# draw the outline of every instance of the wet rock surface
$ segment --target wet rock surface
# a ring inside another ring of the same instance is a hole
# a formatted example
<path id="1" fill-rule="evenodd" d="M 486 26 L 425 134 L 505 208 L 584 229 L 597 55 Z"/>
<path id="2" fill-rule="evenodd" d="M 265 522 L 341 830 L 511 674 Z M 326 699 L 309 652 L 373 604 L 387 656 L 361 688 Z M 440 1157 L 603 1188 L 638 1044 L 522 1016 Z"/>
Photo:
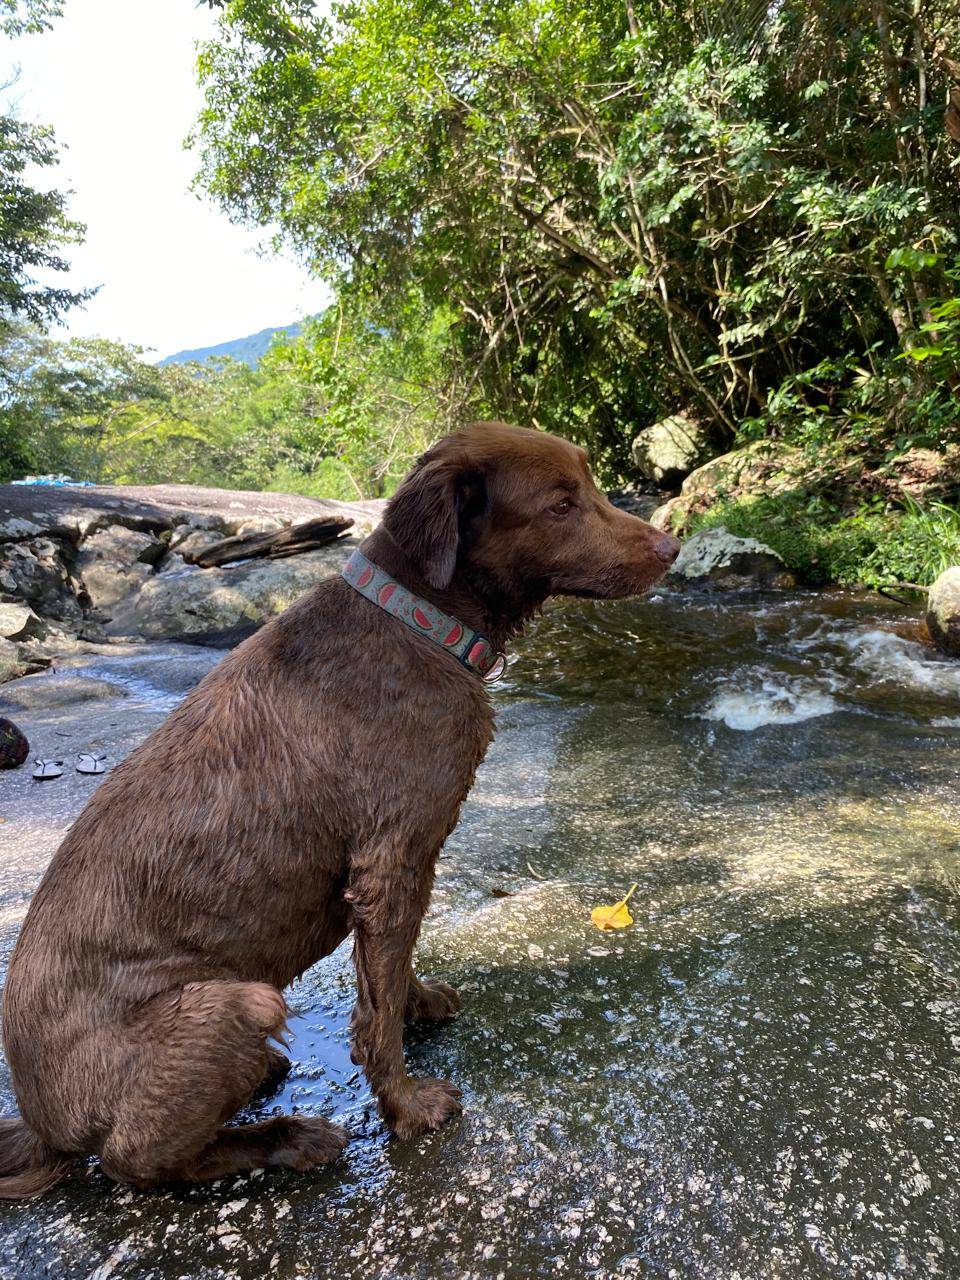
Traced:
<path id="1" fill-rule="evenodd" d="M 455 1023 L 407 1036 L 411 1070 L 454 1078 L 465 1090 L 465 1116 L 416 1143 L 388 1141 L 346 1047 L 352 984 L 348 944 L 292 988 L 294 1069 L 278 1093 L 250 1104 L 248 1118 L 290 1108 L 337 1117 L 354 1136 L 343 1159 L 307 1176 L 263 1174 L 142 1194 L 109 1184 L 92 1164 L 42 1201 L 0 1206 L 0 1273 L 5 1277 L 381 1277 L 391 1280 L 572 1276 L 741 1280 L 958 1276 L 960 1136 L 960 914 L 958 910 L 960 669 L 894 630 L 900 611 L 844 595 L 738 598 L 662 594 L 644 603 L 558 605 L 534 624 L 497 696 L 500 732 L 444 855 L 416 966 L 459 986 L 465 1007 Z M 166 645 L 79 656 L 0 690 L 0 706 L 47 756 L 96 748 L 119 760 L 217 659 L 216 652 Z M 35 784 L 24 769 L 0 778 L 0 937 L 7 956 L 29 896 L 62 834 L 98 781 L 68 770 L 57 783 Z M 615 900 L 636 880 L 631 929 L 601 934 L 589 924 L 590 907 Z M 5 1072 L 0 1107 L 14 1109 Z"/>

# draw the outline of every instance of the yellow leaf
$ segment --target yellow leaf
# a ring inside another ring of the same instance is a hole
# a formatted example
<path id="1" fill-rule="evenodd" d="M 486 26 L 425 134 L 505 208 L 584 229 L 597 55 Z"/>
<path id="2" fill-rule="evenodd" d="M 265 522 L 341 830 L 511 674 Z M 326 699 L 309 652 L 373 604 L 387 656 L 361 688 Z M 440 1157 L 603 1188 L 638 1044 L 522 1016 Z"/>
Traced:
<path id="1" fill-rule="evenodd" d="M 633 918 L 628 908 L 628 903 L 638 886 L 635 882 L 623 899 L 611 906 L 599 906 L 594 908 L 591 913 L 591 920 L 596 927 L 602 930 L 625 928 L 633 923 Z"/>

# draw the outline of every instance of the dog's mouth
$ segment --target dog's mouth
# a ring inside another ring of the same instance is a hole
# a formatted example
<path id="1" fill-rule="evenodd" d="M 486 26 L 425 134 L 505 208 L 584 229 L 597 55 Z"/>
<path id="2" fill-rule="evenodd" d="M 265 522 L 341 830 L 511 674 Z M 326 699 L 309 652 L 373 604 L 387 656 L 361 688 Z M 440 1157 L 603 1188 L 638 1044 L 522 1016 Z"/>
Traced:
<path id="1" fill-rule="evenodd" d="M 556 589 L 556 593 L 569 597 L 593 600 L 614 600 L 636 598 L 643 596 L 660 584 L 666 575 L 668 566 L 664 565 L 662 569 L 652 574 L 645 575 L 643 580 L 605 584 L 601 586 L 563 586 Z"/>

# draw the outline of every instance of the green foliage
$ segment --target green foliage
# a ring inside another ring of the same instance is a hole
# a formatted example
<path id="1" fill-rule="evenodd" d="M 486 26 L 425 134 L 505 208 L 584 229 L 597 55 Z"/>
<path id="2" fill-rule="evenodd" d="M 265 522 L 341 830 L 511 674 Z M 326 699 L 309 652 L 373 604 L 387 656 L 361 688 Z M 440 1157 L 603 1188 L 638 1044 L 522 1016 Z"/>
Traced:
<path id="1" fill-rule="evenodd" d="M 21 317 L 40 324 L 59 319 L 66 310 L 90 296 L 89 291 L 76 291 L 45 282 L 43 277 L 69 269 L 61 249 L 82 239 L 83 227 L 66 216 L 66 197 L 59 192 L 36 186 L 38 172 L 56 165 L 58 156 L 50 129 L 22 121 L 11 114 L 0 115 L 0 339 L 11 320 Z M 0 35 L 13 36 L 41 31 L 60 13 L 62 6 L 57 0 L 0 0 Z"/>
<path id="2" fill-rule="evenodd" d="M 36 33 L 49 28 L 53 20 L 61 15 L 63 7 L 62 0 L 0 0 L 0 34 L 10 37 Z"/>
<path id="3" fill-rule="evenodd" d="M 256 369 L 233 360 L 156 366 L 145 361 L 141 350 L 95 338 L 58 342 L 26 323 L 11 324 L 0 345 L 0 481 L 32 472 L 64 472 L 77 479 L 119 483 L 181 482 L 251 489 L 270 489 L 349 499 L 388 492 L 426 444 L 444 429 L 444 388 L 437 372 L 448 340 L 449 318 L 442 313 L 423 317 L 402 341 L 337 306 L 306 325 L 292 341 L 282 333 Z"/>
<path id="4" fill-rule="evenodd" d="M 819 496 L 800 489 L 776 495 L 764 495 L 723 500 L 691 522 L 691 529 L 722 526 L 738 536 L 757 538 L 773 548 L 800 580 L 812 585 L 829 584 L 887 586 L 904 581 L 928 586 L 945 568 L 960 561 L 960 510 L 936 502 L 925 509 L 909 501 L 904 509 L 885 511 L 865 507 L 846 515 Z"/>
<path id="5" fill-rule="evenodd" d="M 939 50 L 960 45 L 957 7 L 895 7 L 882 0 L 789 0 L 776 5 L 718 0 L 687 7 L 642 0 L 623 7 L 582 0 L 343 0 L 329 16 L 297 0 L 234 0 L 222 6 L 220 34 L 200 55 L 207 103 L 198 126 L 203 186 L 236 218 L 273 224 L 336 284 L 362 298 L 374 322 L 402 334 L 406 299 L 454 309 L 455 378 L 488 411 L 558 430 L 585 443 L 608 478 L 628 471 L 631 436 L 657 416 L 688 406 L 732 441 L 741 430 L 809 440 L 856 438 L 856 447 L 886 453 L 904 435 L 942 443 L 958 430 L 950 386 L 917 360 L 895 363 L 934 317 L 930 299 L 951 297 L 944 267 L 959 246 L 957 156 L 941 122 L 949 75 Z"/>
<path id="6" fill-rule="evenodd" d="M 331 458 L 338 463 L 337 473 L 351 485 L 351 498 L 383 494 L 393 488 L 412 460 L 447 424 L 443 356 L 447 349 L 450 321 L 445 311 L 412 315 L 398 334 L 373 326 L 362 314 L 350 313 L 341 302 L 307 324 L 295 342 L 275 344 L 261 365 L 262 376 L 275 393 L 288 440 L 305 483 L 316 484 L 318 466 L 328 475 Z"/>
<path id="7" fill-rule="evenodd" d="M 941 503 L 931 503 L 926 509 L 908 500 L 903 513 L 898 513 L 891 522 L 887 536 L 879 540 L 875 549 L 865 559 L 861 573 L 862 579 L 872 585 L 881 585 L 896 582 L 911 582 L 928 585 L 947 568 L 960 562 L 960 509 Z"/>
<path id="8" fill-rule="evenodd" d="M 918 332 L 926 337 L 913 343 L 899 358 L 925 363 L 925 373 L 934 383 L 949 390 L 956 405 L 960 388 L 960 255 L 946 272 L 944 277 L 956 292 L 951 296 L 930 302 L 927 312 L 929 319 L 919 326 Z"/>
<path id="9" fill-rule="evenodd" d="M 816 496 L 799 489 L 776 495 L 760 495 L 721 500 L 706 513 L 691 520 L 691 529 L 722 526 L 737 536 L 757 538 L 773 548 L 791 571 L 803 581 L 816 586 L 833 582 L 848 583 L 858 581 L 862 562 L 875 548 L 884 524 L 882 517 L 865 515 L 845 520 Z"/>
<path id="10" fill-rule="evenodd" d="M 0 342 L 0 441 L 0 478 L 10 479 L 26 470 L 69 471 L 79 478 L 100 479 L 105 475 L 108 457 L 125 433 L 140 428 L 144 407 L 156 410 L 168 397 L 157 370 L 142 360 L 139 350 L 101 339 L 78 339 L 59 343 L 23 321 L 9 324 Z"/>

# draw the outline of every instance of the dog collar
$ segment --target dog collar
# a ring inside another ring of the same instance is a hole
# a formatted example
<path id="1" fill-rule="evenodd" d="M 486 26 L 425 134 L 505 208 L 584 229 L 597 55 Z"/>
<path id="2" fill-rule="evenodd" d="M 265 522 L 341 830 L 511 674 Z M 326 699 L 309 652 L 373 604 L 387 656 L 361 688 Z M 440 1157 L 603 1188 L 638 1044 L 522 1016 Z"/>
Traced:
<path id="1" fill-rule="evenodd" d="M 364 556 L 359 550 L 355 550 L 341 571 L 342 578 L 361 595 L 398 619 L 415 632 L 430 639 L 490 684 L 502 677 L 506 666 L 506 655 L 495 649 L 490 641 L 480 633 L 469 628 L 409 590 Z"/>

